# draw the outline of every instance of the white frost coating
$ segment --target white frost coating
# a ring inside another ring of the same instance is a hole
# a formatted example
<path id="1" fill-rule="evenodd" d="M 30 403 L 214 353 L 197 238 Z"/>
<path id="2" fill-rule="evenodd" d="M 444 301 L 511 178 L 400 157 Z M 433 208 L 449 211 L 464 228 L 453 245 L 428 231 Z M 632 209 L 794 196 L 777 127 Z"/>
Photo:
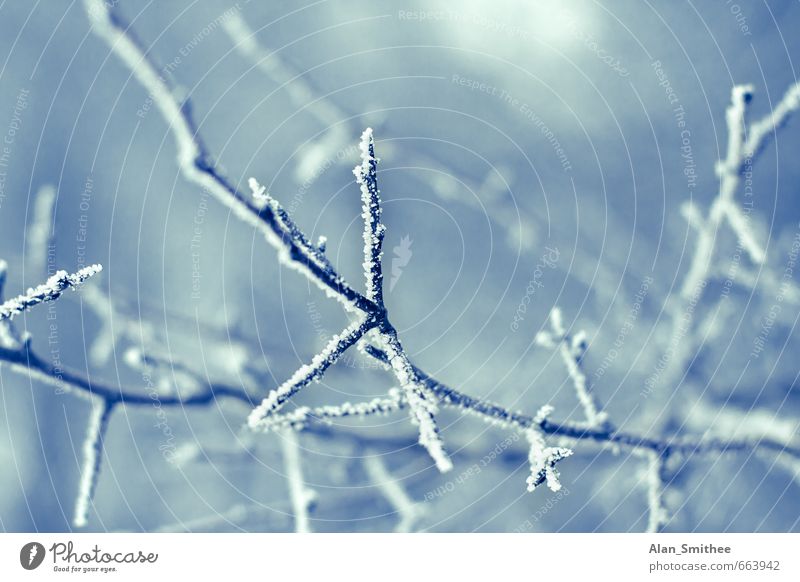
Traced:
<path id="1" fill-rule="evenodd" d="M 751 124 L 748 137 L 743 148 L 745 158 L 754 158 L 765 143 L 766 139 L 784 124 L 792 113 L 800 109 L 800 81 L 791 86 L 777 106 L 772 109 L 771 113 L 760 120 Z"/>
<path id="2" fill-rule="evenodd" d="M 435 396 L 424 384 L 419 378 L 413 366 L 408 359 L 396 337 L 386 333 L 378 333 L 378 342 L 387 354 L 389 362 L 402 390 L 409 407 L 410 416 L 413 423 L 417 425 L 419 430 L 419 443 L 427 450 L 440 472 L 448 472 L 454 467 L 445 450 L 435 418 L 438 409 Z"/>
<path id="3" fill-rule="evenodd" d="M 728 139 L 726 158 L 718 163 L 716 168 L 720 181 L 719 193 L 713 201 L 706 218 L 698 212 L 692 214 L 690 224 L 698 230 L 697 246 L 682 286 L 681 295 L 685 301 L 692 299 L 707 278 L 712 267 L 717 240 L 717 232 L 724 220 L 728 223 L 753 263 L 760 265 L 766 261 L 766 250 L 750 223 L 748 213 L 735 202 L 735 195 L 740 183 L 742 173 L 750 167 L 770 136 L 800 107 L 800 83 L 789 88 L 781 101 L 769 114 L 759 121 L 752 123 L 748 129 L 745 120 L 747 105 L 752 97 L 753 87 L 749 85 L 734 86 L 731 96 L 731 103 L 726 112 Z"/>
<path id="4" fill-rule="evenodd" d="M 705 434 L 757 441 L 765 438 L 789 444 L 800 444 L 800 419 L 786 417 L 782 417 L 774 411 L 761 408 L 740 409 L 730 404 L 723 406 L 714 406 L 703 400 L 698 400 L 687 405 L 684 416 L 686 424 L 695 430 L 707 432 Z"/>
<path id="5" fill-rule="evenodd" d="M 31 272 L 37 277 L 47 275 L 48 247 L 51 241 L 56 197 L 56 190 L 54 186 L 46 184 L 37 191 L 34 204 L 32 219 L 26 231 L 26 247 L 27 259 L 26 263 L 30 268 Z"/>
<path id="6" fill-rule="evenodd" d="M 651 533 L 656 533 L 660 531 L 662 527 L 669 522 L 669 513 L 663 502 L 663 498 L 665 487 L 661 475 L 663 464 L 663 459 L 659 454 L 651 451 L 647 455 L 648 459 L 648 463 L 646 479 L 648 510 L 648 523 L 646 532 Z"/>
<path id="7" fill-rule="evenodd" d="M 275 219 L 275 225 L 279 232 L 281 239 L 285 241 L 293 241 L 295 249 L 306 263 L 312 264 L 325 273 L 334 281 L 340 284 L 344 283 L 336 273 L 321 249 L 311 244 L 278 201 L 267 192 L 265 188 L 252 176 L 248 181 L 256 208 L 262 211 L 268 208 Z M 291 266 L 295 261 L 291 258 L 290 248 L 284 244 L 279 249 L 279 259 L 283 264 Z"/>
<path id="8" fill-rule="evenodd" d="M 556 463 L 573 454 L 571 449 L 563 447 L 547 447 L 544 434 L 539 425 L 550 415 L 553 409 L 548 405 L 544 405 L 537 413 L 534 418 L 534 424 L 524 432 L 530 446 L 529 453 L 529 460 L 531 473 L 527 479 L 527 490 L 532 493 L 538 486 L 545 482 L 551 491 L 556 492 L 562 488 L 559 478 L 560 474 L 555 467 Z"/>
<path id="9" fill-rule="evenodd" d="M 374 484 L 378 486 L 387 500 L 398 515 L 399 519 L 394 531 L 398 533 L 406 533 L 413 532 L 417 523 L 424 514 L 424 506 L 415 502 L 392 475 L 388 471 L 381 457 L 376 454 L 365 457 L 363 462 L 367 473 Z"/>
<path id="10" fill-rule="evenodd" d="M 599 403 L 590 388 L 588 381 L 581 364 L 587 348 L 586 336 L 585 332 L 581 331 L 572 336 L 567 333 L 564 327 L 562 313 L 558 307 L 554 307 L 551 311 L 549 318 L 552 331 L 540 331 L 535 338 L 535 342 L 539 345 L 552 349 L 557 347 L 570 377 L 578 399 L 584 411 L 588 426 L 595 427 L 600 426 L 607 422 L 608 418 L 606 413 L 600 411 Z"/>
<path id="11" fill-rule="evenodd" d="M 316 499 L 316 492 L 306 487 L 302 471 L 301 456 L 298 434 L 294 431 L 289 430 L 283 432 L 281 436 L 281 445 L 284 458 L 284 465 L 287 475 L 290 496 L 295 522 L 295 532 L 300 533 L 307 533 L 312 531 L 310 525 L 309 512 Z"/>
<path id="12" fill-rule="evenodd" d="M 83 456 L 80 479 L 73 521 L 74 527 L 85 527 L 88 522 L 88 514 L 93 501 L 98 481 L 103 451 L 103 443 L 108 426 L 113 406 L 104 400 L 95 400 L 93 404 L 82 449 Z"/>
<path id="13" fill-rule="evenodd" d="M 0 320 L 9 319 L 38 304 L 55 300 L 59 298 L 65 290 L 78 286 L 89 278 L 102 270 L 102 266 L 98 264 L 79 269 L 76 273 L 69 274 L 65 271 L 58 271 L 43 284 L 29 290 L 25 293 L 9 300 L 0 305 Z"/>
<path id="14" fill-rule="evenodd" d="M 292 376 L 276 389 L 272 390 L 266 398 L 250 414 L 248 418 L 248 424 L 252 430 L 265 430 L 270 423 L 263 423 L 266 418 L 281 408 L 286 401 L 310 383 L 319 379 L 325 372 L 346 350 L 357 342 L 374 324 L 373 320 L 367 321 L 359 320 L 346 327 L 341 334 L 333 336 L 320 353 L 314 356 L 310 364 L 302 365 Z"/>
<path id="15" fill-rule="evenodd" d="M 374 155 L 374 145 L 372 129 L 368 127 L 361 136 L 360 146 L 361 164 L 355 167 L 353 172 L 360 187 L 362 204 L 362 216 L 364 223 L 363 239 L 364 243 L 364 261 L 363 266 L 366 280 L 367 298 L 381 306 L 383 305 L 382 293 L 383 279 L 381 263 L 382 257 L 382 245 L 385 233 L 385 226 L 381 222 L 381 205 L 377 180 L 377 160 Z"/>
<path id="16" fill-rule="evenodd" d="M 258 426 L 264 430 L 271 430 L 289 428 L 296 430 L 301 430 L 307 427 L 310 422 L 318 421 L 330 424 L 336 418 L 361 417 L 389 414 L 398 410 L 404 406 L 402 394 L 398 389 L 392 387 L 389 391 L 389 398 L 376 398 L 370 401 L 361 403 L 354 403 L 346 402 L 342 404 L 333 406 L 322 406 L 313 408 L 305 406 L 299 407 L 294 411 L 283 414 L 275 414 L 265 417 Z"/>
<path id="17" fill-rule="evenodd" d="M 22 350 L 24 343 L 23 339 L 12 324 L 10 320 L 0 320 L 0 348 L 8 349 L 16 352 Z M 7 274 L 7 264 L 4 260 L 0 259 L 0 302 L 3 302 L 3 295 Z"/>
<path id="18" fill-rule="evenodd" d="M 306 251 L 310 245 L 286 236 L 280 230 L 279 217 L 274 217 L 274 223 L 262 218 L 255 208 L 246 202 L 211 166 L 208 155 L 197 136 L 188 114 L 188 104 L 183 103 L 139 45 L 127 34 L 112 14 L 113 5 L 103 0 L 83 0 L 94 32 L 106 41 L 110 48 L 123 62 L 147 92 L 171 130 L 178 150 L 177 161 L 179 168 L 186 179 L 198 185 L 231 210 L 238 219 L 259 231 L 271 246 L 279 251 L 278 258 L 282 264 L 300 273 L 322 290 L 330 298 L 337 299 L 349 312 L 358 311 L 353 302 L 351 290 L 344 280 L 333 270 L 322 269 L 322 273 L 316 272 L 305 263 L 311 258 Z M 296 243 L 300 256 L 295 258 L 290 251 Z"/>

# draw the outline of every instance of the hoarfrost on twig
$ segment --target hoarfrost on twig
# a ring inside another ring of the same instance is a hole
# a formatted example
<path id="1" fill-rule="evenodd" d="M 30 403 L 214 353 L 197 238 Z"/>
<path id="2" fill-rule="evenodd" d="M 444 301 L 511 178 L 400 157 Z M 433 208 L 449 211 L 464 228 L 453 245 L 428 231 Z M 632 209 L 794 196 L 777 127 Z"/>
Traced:
<path id="1" fill-rule="evenodd" d="M 102 270 L 102 265 L 87 266 L 72 274 L 62 271 L 58 271 L 48 279 L 46 283 L 30 289 L 25 293 L 4 302 L 0 307 L 0 320 L 10 319 L 17 315 L 38 304 L 55 300 L 59 298 L 65 290 L 76 287 Z"/>
<path id="2" fill-rule="evenodd" d="M 82 458 L 81 473 L 73 521 L 74 527 L 85 527 L 88 523 L 88 516 L 94 497 L 98 482 L 103 453 L 105 436 L 113 409 L 113 405 L 103 399 L 95 399 L 92 408 L 85 438 L 82 448 Z"/>
<path id="3" fill-rule="evenodd" d="M 282 432 L 280 436 L 285 468 L 287 475 L 290 496 L 295 522 L 295 531 L 299 533 L 306 533 L 311 532 L 309 513 L 311 507 L 316 499 L 316 492 L 306 487 L 303 476 L 299 436 L 296 431 L 288 430 Z"/>

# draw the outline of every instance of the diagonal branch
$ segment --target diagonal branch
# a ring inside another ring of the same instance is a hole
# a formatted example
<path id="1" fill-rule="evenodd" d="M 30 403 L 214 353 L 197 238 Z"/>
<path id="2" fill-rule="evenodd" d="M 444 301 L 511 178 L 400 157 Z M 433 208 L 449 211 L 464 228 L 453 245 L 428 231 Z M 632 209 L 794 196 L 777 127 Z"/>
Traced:
<path id="1" fill-rule="evenodd" d="M 592 389 L 581 364 L 586 351 L 586 344 L 585 333 L 581 331 L 574 335 L 568 334 L 564 327 L 561 311 L 557 306 L 551 310 L 549 318 L 552 331 L 543 331 L 538 333 L 535 338 L 537 344 L 551 349 L 558 348 L 561 357 L 575 390 L 578 400 L 582 407 L 589 426 L 600 426 L 608 422 L 607 414 L 601 411 L 601 407 L 597 398 Z"/>
<path id="2" fill-rule="evenodd" d="M 9 300 L 0 305 L 0 321 L 11 318 L 41 303 L 53 301 L 59 298 L 65 290 L 78 286 L 103 269 L 100 264 L 85 267 L 74 273 L 70 274 L 65 271 L 59 271 L 49 278 L 46 283 L 30 289 L 25 293 Z"/>
<path id="3" fill-rule="evenodd" d="M 105 436 L 113 409 L 114 404 L 102 399 L 94 401 L 92 408 L 82 452 L 83 458 L 80 480 L 73 521 L 74 527 L 85 527 L 88 523 L 88 514 L 93 502 L 98 482 L 103 453 Z"/>
<path id="4" fill-rule="evenodd" d="M 385 415 L 399 410 L 405 406 L 402 393 L 394 388 L 389 391 L 389 398 L 375 398 L 367 402 L 355 403 L 346 402 L 335 406 L 328 405 L 313 408 L 305 406 L 299 407 L 292 411 L 282 414 L 274 414 L 264 418 L 260 426 L 265 430 L 273 430 L 285 428 L 291 428 L 295 430 L 303 430 L 311 424 L 320 422 L 330 424 L 336 419 L 355 417 L 363 417 Z"/>
<path id="5" fill-rule="evenodd" d="M 279 251 L 279 258 L 285 265 L 298 271 L 314 283 L 329 296 L 338 300 L 349 310 L 359 309 L 366 311 L 374 307 L 369 300 L 349 286 L 329 265 L 319 249 L 288 232 L 270 205 L 261 208 L 251 203 L 217 170 L 192 121 L 188 102 L 180 103 L 168 81 L 160 74 L 148 52 L 133 35 L 129 27 L 113 9 L 113 5 L 103 0 L 83 0 L 95 34 L 103 39 L 148 93 L 172 132 L 178 150 L 177 161 L 179 168 L 186 179 L 202 188 L 227 207 L 240 220 L 259 231 L 271 245 Z"/>
<path id="6" fill-rule="evenodd" d="M 299 437 L 295 431 L 287 430 L 281 436 L 281 446 L 284 458 L 284 464 L 288 480 L 290 497 L 295 523 L 295 533 L 307 533 L 311 531 L 309 512 L 316 499 L 316 492 L 305 485 L 302 467 Z"/>
<path id="7" fill-rule="evenodd" d="M 422 505 L 415 502 L 408 494 L 402 486 L 390 473 L 381 457 L 377 452 L 364 458 L 363 465 L 370 479 L 381 491 L 394 510 L 398 515 L 399 519 L 394 531 L 400 533 L 414 532 L 417 524 L 425 512 Z"/>
<path id="8" fill-rule="evenodd" d="M 268 417 L 278 410 L 293 396 L 311 383 L 320 379 L 329 367 L 335 363 L 343 353 L 357 342 L 371 329 L 377 325 L 377 321 L 371 317 L 354 322 L 344 329 L 342 333 L 332 337 L 320 353 L 314 356 L 310 364 L 304 365 L 297 369 L 293 375 L 276 389 L 272 390 L 264 400 L 251 413 L 248 418 L 248 425 L 255 430 L 265 430 L 269 428 Z"/>
<path id="9" fill-rule="evenodd" d="M 412 422 L 419 427 L 419 442 L 428 452 L 434 461 L 438 469 L 443 473 L 452 469 L 453 465 L 445 450 L 439 431 L 435 416 L 438 411 L 437 399 L 424 383 L 418 370 L 412 365 L 404 351 L 393 329 L 384 329 L 377 334 L 379 343 L 384 347 L 386 359 L 399 383 L 405 399 L 408 405 Z"/>

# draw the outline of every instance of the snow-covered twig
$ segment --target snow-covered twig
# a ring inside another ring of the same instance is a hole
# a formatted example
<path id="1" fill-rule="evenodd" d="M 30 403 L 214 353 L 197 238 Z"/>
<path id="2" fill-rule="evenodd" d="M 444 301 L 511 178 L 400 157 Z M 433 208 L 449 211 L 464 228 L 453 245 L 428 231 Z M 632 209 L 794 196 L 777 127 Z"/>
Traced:
<path id="1" fill-rule="evenodd" d="M 262 234 L 270 245 L 277 249 L 279 260 L 285 265 L 300 272 L 329 296 L 338 300 L 349 310 L 373 308 L 370 302 L 351 287 L 337 273 L 327 266 L 327 260 L 317 247 L 303 240 L 297 240 L 285 226 L 270 205 L 256 205 L 219 172 L 198 135 L 190 114 L 189 103 L 180 101 L 172 87 L 159 72 L 148 53 L 134 36 L 110 3 L 99 0 L 83 0 L 94 32 L 104 40 L 149 94 L 168 126 L 176 142 L 178 166 L 185 178 L 202 188 L 231 210 L 236 217 Z"/>
<path id="2" fill-rule="evenodd" d="M 375 302 L 379 308 L 383 308 L 382 246 L 385 233 L 385 227 L 381 221 L 381 206 L 377 178 L 377 160 L 374 153 L 374 145 L 372 129 L 368 127 L 362 134 L 360 144 L 361 164 L 355 167 L 353 172 L 360 187 L 362 204 L 362 218 L 364 222 L 363 238 L 364 244 L 364 261 L 363 266 L 366 280 L 367 298 Z"/>
<path id="3" fill-rule="evenodd" d="M 400 533 L 405 533 L 414 531 L 418 522 L 424 513 L 422 506 L 413 500 L 387 469 L 380 455 L 373 454 L 364 458 L 363 464 L 370 479 L 381 491 L 387 500 L 398 515 L 399 519 L 394 531 Z"/>
<path id="4" fill-rule="evenodd" d="M 303 474 L 298 432 L 290 430 L 281 432 L 281 446 L 284 458 L 284 462 L 295 523 L 295 531 L 299 533 L 307 533 L 312 531 L 310 526 L 309 511 L 316 499 L 316 493 L 305 485 Z"/>
<path id="5" fill-rule="evenodd" d="M 82 448 L 83 457 L 81 470 L 81 474 L 73 521 L 74 527 L 85 527 L 88 522 L 88 514 L 92 504 L 97 486 L 102 459 L 105 436 L 114 405 L 103 399 L 95 399 L 88 424 L 86 436 Z"/>
<path id="6" fill-rule="evenodd" d="M 0 319 L 0 349 L 7 350 L 16 353 L 20 352 L 23 348 L 25 344 L 25 339 L 17 332 L 10 319 Z M 0 259 L 0 302 L 2 302 L 4 297 L 4 292 L 7 276 L 8 265 L 4 260 Z"/>
<path id="7" fill-rule="evenodd" d="M 446 452 L 441 438 L 435 416 L 438 410 L 436 399 L 424 383 L 416 369 L 411 363 L 405 353 L 393 329 L 384 329 L 377 334 L 379 343 L 385 351 L 386 359 L 399 383 L 405 399 L 408 404 L 412 422 L 419 427 L 419 443 L 428 451 L 440 472 L 446 472 L 452 469 L 453 465 Z"/>
<path id="8" fill-rule="evenodd" d="M 328 368 L 336 362 L 344 353 L 348 349 L 361 339 L 368 331 L 377 325 L 377 321 L 373 317 L 351 323 L 341 334 L 334 335 L 320 353 L 314 356 L 310 364 L 302 366 L 296 370 L 294 374 L 279 387 L 271 391 L 258 407 L 253 410 L 248 419 L 248 425 L 255 430 L 263 430 L 269 426 L 269 422 L 264 422 L 268 417 L 279 410 L 285 402 L 308 385 L 322 377 Z"/>
<path id="9" fill-rule="evenodd" d="M 646 455 L 648 462 L 646 473 L 646 480 L 648 511 L 648 523 L 646 532 L 651 533 L 658 533 L 669 521 L 669 513 L 664 504 L 663 499 L 663 495 L 665 487 L 662 476 L 664 460 L 662 455 L 654 451 L 649 451 Z"/>
<path id="10" fill-rule="evenodd" d="M 539 418 L 511 410 L 490 401 L 475 398 L 446 385 L 411 364 L 417 375 L 441 405 L 472 415 L 488 424 L 518 431 L 523 433 L 529 428 L 538 426 L 544 433 L 554 435 L 574 442 L 590 441 L 612 449 L 622 448 L 643 452 L 652 451 L 668 456 L 675 453 L 687 456 L 737 452 L 750 453 L 756 450 L 782 452 L 800 460 L 800 445 L 794 442 L 767 437 L 757 438 L 729 438 L 696 436 L 654 438 L 636 433 L 618 430 L 610 426 L 596 427 L 587 427 L 585 423 L 554 422 L 546 418 Z M 365 352 L 382 362 L 388 363 L 387 354 L 373 346 L 365 346 Z M 406 406 L 401 400 L 400 407 Z"/>
<path id="11" fill-rule="evenodd" d="M 359 318 L 312 360 L 311 365 L 300 368 L 290 379 L 269 394 L 250 416 L 250 425 L 263 429 L 262 421 L 277 412 L 289 398 L 311 382 L 320 378 L 342 353 L 371 331 L 378 346 L 370 354 L 389 365 L 400 383 L 401 397 L 388 405 L 368 406 L 363 414 L 377 413 L 389 408 L 407 408 L 419 426 L 419 439 L 443 471 L 450 467 L 434 418 L 438 404 L 476 415 L 486 422 L 508 425 L 527 432 L 531 441 L 532 480 L 535 485 L 543 479 L 557 488 L 556 462 L 567 456 L 568 449 L 546 447 L 543 437 L 547 434 L 577 441 L 588 440 L 613 448 L 624 447 L 657 453 L 664 457 L 675 452 L 694 454 L 767 449 L 800 458 L 799 447 L 772 439 L 655 438 L 619 431 L 607 426 L 551 422 L 544 413 L 531 417 L 456 391 L 425 374 L 411 363 L 381 302 L 380 245 L 376 238 L 382 227 L 373 153 L 369 147 L 366 170 L 356 174 L 361 178 L 365 225 L 365 266 L 368 293 L 359 293 L 338 274 L 326 257 L 322 244 L 312 245 L 271 196 L 256 182 L 251 183 L 252 195 L 244 195 L 218 171 L 198 136 L 186 103 L 180 100 L 125 24 L 115 15 L 112 4 L 98 0 L 84 0 L 95 32 L 104 39 L 149 94 L 168 125 L 176 143 L 178 165 L 183 175 L 222 202 L 241 220 L 261 233 L 278 251 L 280 261 L 301 273 Z M 57 371 L 29 349 L 12 351 L 0 345 L 0 358 L 15 370 L 56 385 L 69 387 L 79 394 L 100 396 L 108 407 L 121 401 L 127 404 L 150 404 L 149 397 L 120 387 L 96 383 L 72 371 Z M 748 241 L 739 217 L 730 208 L 733 189 L 732 164 L 721 164 L 720 204 L 709 211 L 709 218 L 698 224 L 702 241 L 687 279 L 694 281 L 705 280 L 714 247 L 713 235 L 726 217 L 755 262 L 759 262 L 755 236 Z M 223 396 L 249 403 L 249 398 L 241 389 L 211 384 L 187 396 L 178 394 L 161 398 L 161 405 L 205 405 Z M 734 94 L 734 103 L 729 114 L 732 145 L 729 150 L 746 150 L 737 121 L 747 101 L 744 90 Z M 313 417 L 306 415 L 301 422 L 288 425 L 306 427 Z M 777 116 L 771 123 L 774 129 L 784 119 Z M 791 99 L 785 108 L 787 112 L 797 107 Z M 364 138 L 371 144 L 371 131 Z M 689 285 L 694 297 L 696 285 Z"/>
<path id="12" fill-rule="evenodd" d="M 720 188 L 706 216 L 694 209 L 690 222 L 697 230 L 697 244 L 687 273 L 682 284 L 681 296 L 688 300 L 698 293 L 712 266 L 719 227 L 726 220 L 754 264 L 762 265 L 766 258 L 766 251 L 751 227 L 749 216 L 735 201 L 735 195 L 738 189 L 742 173 L 750 166 L 770 135 L 785 122 L 789 115 L 800 107 L 800 84 L 795 84 L 787 92 L 776 108 L 763 119 L 750 125 L 749 131 L 746 122 L 747 106 L 752 97 L 753 89 L 752 85 L 739 85 L 732 88 L 731 103 L 726 112 L 728 139 L 726 158 L 717 164 L 717 171 L 720 181 Z"/>
<path id="13" fill-rule="evenodd" d="M 742 147 L 744 159 L 751 159 L 755 157 L 766 143 L 767 139 L 788 120 L 791 114 L 800 109 L 800 81 L 790 87 L 776 107 L 772 108 L 771 112 L 759 121 L 752 123 L 746 140 Z"/>
<path id="14" fill-rule="evenodd" d="M 551 491 L 556 492 L 563 488 L 559 479 L 560 475 L 555 467 L 556 463 L 574 454 L 571 449 L 563 447 L 548 447 L 545 441 L 544 434 L 540 427 L 553 410 L 551 406 L 545 405 L 539 410 L 534 418 L 534 424 L 524 432 L 530 447 L 529 452 L 530 474 L 527 480 L 527 490 L 532 493 L 538 486 L 545 482 Z"/>
<path id="15" fill-rule="evenodd" d="M 687 426 L 694 430 L 702 431 L 710 435 L 724 436 L 730 438 L 742 438 L 754 440 L 767 439 L 800 445 L 800 419 L 781 416 L 777 411 L 760 408 L 740 409 L 730 404 L 720 403 L 714 405 L 706 399 L 700 399 L 686 404 L 683 416 Z"/>
<path id="16" fill-rule="evenodd" d="M 568 334 L 564 328 L 561 310 L 556 307 L 551 310 L 549 318 L 551 330 L 539 332 L 535 338 L 536 344 L 552 349 L 558 349 L 573 384 L 578 399 L 583 409 L 588 425 L 594 427 L 604 425 L 608 420 L 607 414 L 601 411 L 599 403 L 589 384 L 588 379 L 582 368 L 582 362 L 587 346 L 585 333 L 581 331 L 574 335 Z"/>
<path id="17" fill-rule="evenodd" d="M 0 305 L 0 320 L 10 319 L 17 315 L 38 304 L 55 300 L 59 298 L 66 289 L 77 287 L 92 276 L 100 272 L 102 268 L 100 264 L 85 267 L 74 273 L 70 274 L 65 271 L 58 271 L 43 284 L 29 290 L 25 293 L 9 300 Z"/>
<path id="18" fill-rule="evenodd" d="M 389 398 L 376 398 L 370 401 L 359 403 L 352 403 L 348 402 L 338 405 L 329 405 L 312 408 L 307 406 L 299 407 L 291 412 L 271 415 L 264 418 L 261 424 L 261 429 L 272 430 L 284 428 L 291 428 L 295 430 L 302 430 L 315 422 L 332 423 L 333 419 L 384 415 L 399 410 L 403 407 L 402 394 L 398 389 L 394 388 L 389 391 Z"/>

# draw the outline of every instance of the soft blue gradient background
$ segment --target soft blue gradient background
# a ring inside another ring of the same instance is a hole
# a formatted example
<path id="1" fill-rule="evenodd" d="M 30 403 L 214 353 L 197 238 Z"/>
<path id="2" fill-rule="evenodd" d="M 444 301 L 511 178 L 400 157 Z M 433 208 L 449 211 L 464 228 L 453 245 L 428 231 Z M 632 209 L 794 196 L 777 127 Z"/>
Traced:
<path id="1" fill-rule="evenodd" d="M 797 303 L 786 301 L 759 359 L 749 355 L 775 292 L 735 286 L 716 318 L 716 332 L 690 346 L 684 362 L 646 399 L 639 394 L 670 338 L 665 309 L 687 270 L 696 239 L 678 210 L 691 196 L 704 212 L 716 193 L 715 161 L 725 155 L 725 111 L 733 83 L 754 84 L 753 117 L 765 115 L 795 80 L 800 6 L 797 2 L 432 2 L 165 2 L 121 1 L 118 7 L 162 67 L 181 58 L 168 77 L 191 99 L 203 139 L 235 183 L 255 175 L 312 236 L 327 235 L 330 255 L 346 278 L 360 285 L 360 207 L 351 171 L 356 141 L 364 126 L 375 127 L 386 225 L 386 271 L 403 236 L 411 238 L 411 256 L 386 301 L 413 359 L 430 373 L 468 392 L 529 412 L 550 401 L 558 418 L 580 419 L 581 412 L 558 356 L 531 343 L 552 305 L 560 305 L 567 323 L 586 330 L 592 343 L 585 364 L 590 376 L 602 366 L 646 276 L 654 278 L 632 332 L 595 389 L 618 425 L 651 434 L 701 433 L 725 426 L 726 411 L 758 411 L 765 424 L 798 427 Z M 92 35 L 80 2 L 0 2 L 0 130 L 5 136 L 21 89 L 30 92 L 14 139 L 0 213 L 0 254 L 10 265 L 7 296 L 45 278 L 25 244 L 36 192 L 45 183 L 58 187 L 54 232 L 58 268 L 77 268 L 83 215 L 87 223 L 86 261 L 104 264 L 101 286 L 134 321 L 143 318 L 150 327 L 121 342 L 105 366 L 93 366 L 86 357 L 101 323 L 75 293 L 57 302 L 57 345 L 62 361 L 95 377 L 143 388 L 140 374 L 125 365 L 121 354 L 132 345 L 182 359 L 207 376 L 239 382 L 228 340 L 249 344 L 247 371 L 266 394 L 347 322 L 340 308 L 277 263 L 274 250 L 177 174 L 173 139 L 155 108 L 139 116 L 148 96 L 102 41 Z M 303 436 L 305 474 L 319 496 L 311 527 L 321 531 L 392 531 L 398 519 L 362 469 L 362 455 L 384 453 L 387 466 L 427 512 L 420 527 L 436 531 L 514 531 L 536 514 L 533 531 L 642 531 L 647 519 L 640 458 L 582 447 L 560 466 L 567 495 L 525 491 L 526 449 L 519 441 L 475 475 L 463 474 L 509 435 L 446 411 L 441 425 L 457 466 L 450 476 L 436 473 L 404 416 L 373 419 L 352 429 L 363 440 Z M 175 450 L 202 452 L 178 466 L 165 461 L 155 410 L 118 410 L 112 421 L 91 530 L 285 530 L 293 528 L 277 436 L 251 436 L 241 429 L 248 409 L 228 401 L 202 410 L 167 410 Z M 3 369 L 0 373 L 0 529 L 10 531 L 69 530 L 87 404 Z M 669 531 L 797 531 L 800 527 L 800 488 L 771 460 L 739 455 L 691 460 L 675 469 L 667 499 L 674 514 Z M 754 167 L 753 227 L 768 247 L 767 267 L 781 277 L 792 238 L 800 227 L 800 122 L 794 119 L 766 149 Z M 275 52 L 315 90 L 302 105 L 239 53 L 221 26 L 207 27 L 229 8 L 243 15 L 264 47 Z M 369 399 L 392 385 L 385 373 L 360 368 L 339 366 L 297 400 L 316 404 Z M 659 60 L 685 111 L 697 176 L 696 188 L 688 189 L 675 116 L 651 64 Z M 42 354 L 50 353 L 48 311 L 44 306 L 17 320 Z M 299 168 L 312 144 L 323 143 L 331 164 L 307 186 Z M 200 296 L 192 298 L 192 229 L 205 204 L 199 253 Z M 336 106 L 336 139 L 314 114 L 318 97 Z M 718 309 L 722 286 L 712 281 L 698 311 L 702 318 Z M 728 270 L 736 239 L 723 228 L 717 264 Z M 533 277 L 540 282 L 516 331 L 510 325 Z M 534 275 L 547 246 L 558 250 L 559 261 Z M 485 83 L 485 90 L 462 87 L 453 76 Z M 566 172 L 552 146 L 557 139 L 570 165 Z M 597 53 L 617 59 L 625 77 L 603 62 Z M 88 179 L 92 186 L 88 209 L 80 206 Z M 431 17 L 413 21 L 406 13 L 422 10 Z M 553 135 L 524 114 L 532 110 Z M 370 437 L 399 439 L 400 447 Z"/>

